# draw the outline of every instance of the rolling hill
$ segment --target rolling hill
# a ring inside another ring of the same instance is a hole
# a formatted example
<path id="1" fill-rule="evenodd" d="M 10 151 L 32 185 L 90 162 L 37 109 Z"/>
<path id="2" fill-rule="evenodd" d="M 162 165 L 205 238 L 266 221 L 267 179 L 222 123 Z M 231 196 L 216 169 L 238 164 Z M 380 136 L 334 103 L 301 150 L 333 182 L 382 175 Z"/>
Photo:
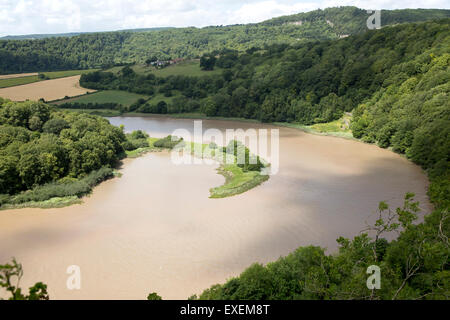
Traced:
<path id="1" fill-rule="evenodd" d="M 291 44 L 322 40 L 333 39 L 362 32 L 367 29 L 366 21 L 369 16 L 366 10 L 353 7 L 339 7 L 271 19 L 260 23 L 243 25 L 178 28 L 153 31 L 126 31 L 82 34 L 72 36 L 46 37 L 34 40 L 0 40 L 0 74 L 27 72 L 96 68 L 126 63 L 142 63 L 149 57 L 156 56 L 161 59 L 174 58 L 191 58 L 198 57 L 205 53 L 223 50 L 224 48 L 243 51 L 256 47 L 260 48 L 277 43 Z M 406 9 L 404 10 L 383 10 L 381 22 L 382 26 L 407 22 L 415 22 L 450 17 L 450 10 L 426 9 Z"/>

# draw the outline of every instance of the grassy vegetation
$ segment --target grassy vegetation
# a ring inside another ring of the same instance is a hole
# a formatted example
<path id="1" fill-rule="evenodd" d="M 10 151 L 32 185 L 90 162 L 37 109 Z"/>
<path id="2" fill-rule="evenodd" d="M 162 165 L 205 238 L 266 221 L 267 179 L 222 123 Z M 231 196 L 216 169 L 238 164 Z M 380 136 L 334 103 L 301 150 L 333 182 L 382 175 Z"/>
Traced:
<path id="1" fill-rule="evenodd" d="M 59 78 L 68 77 L 79 75 L 91 72 L 97 71 L 100 69 L 89 69 L 85 70 L 71 70 L 63 71 L 47 72 L 40 73 L 43 74 L 46 78 L 51 79 L 55 79 Z"/>
<path id="2" fill-rule="evenodd" d="M 46 72 L 41 73 L 45 77 L 40 79 L 38 75 L 33 76 L 19 77 L 20 78 L 2 79 L 0 81 L 0 88 L 12 87 L 22 85 L 28 84 L 40 81 L 51 79 L 55 79 L 73 76 L 96 71 L 99 69 L 90 69 L 88 70 L 70 70 L 66 71 Z"/>
<path id="3" fill-rule="evenodd" d="M 109 179 L 115 175 L 114 170 L 108 167 L 104 167 L 100 169 L 93 171 L 81 179 L 73 178 L 64 178 L 59 181 L 38 186 L 30 190 L 25 191 L 13 196 L 3 195 L 0 199 L 1 209 L 13 209 L 29 207 L 46 208 L 53 208 L 66 206 L 81 202 L 80 198 L 90 193 L 93 187 L 105 180 Z"/>
<path id="4" fill-rule="evenodd" d="M 190 60 L 188 61 L 180 62 L 180 63 L 166 67 L 167 68 L 158 69 L 152 72 L 158 77 L 165 77 L 177 75 L 189 76 L 198 77 L 208 75 L 214 75 L 221 74 L 222 69 L 216 67 L 213 71 L 205 71 L 201 70 L 199 60 Z"/>
<path id="5" fill-rule="evenodd" d="M 260 172 L 252 171 L 245 172 L 239 167 L 235 164 L 223 164 L 217 169 L 218 173 L 224 176 L 226 180 L 224 184 L 221 186 L 210 189 L 210 198 L 223 198 L 243 193 L 259 185 L 270 178 L 268 175 L 262 175 Z"/>
<path id="6" fill-rule="evenodd" d="M 292 128 L 299 129 L 306 132 L 314 134 L 334 136 L 344 138 L 350 139 L 354 139 L 350 126 L 352 118 L 351 114 L 345 114 L 344 116 L 337 120 L 331 122 L 314 124 L 315 125 L 303 125 L 298 123 L 294 123 L 276 122 L 273 124 L 277 125 Z"/>
<path id="7" fill-rule="evenodd" d="M 222 148 L 217 148 L 211 149 L 208 144 L 199 144 L 192 142 L 184 144 L 183 151 L 191 152 L 193 156 L 201 158 L 207 158 L 215 160 L 221 164 L 217 171 L 225 177 L 225 182 L 223 185 L 216 187 L 210 189 L 210 198 L 223 198 L 232 196 L 243 193 L 261 184 L 269 179 L 269 175 L 264 175 L 258 171 L 248 171 L 246 172 L 235 163 L 236 158 L 232 155 L 225 152 L 224 153 Z M 166 142 L 171 139 L 167 137 L 162 139 L 154 138 L 148 138 L 149 147 L 140 148 L 130 151 L 126 151 L 127 158 L 135 158 L 149 152 L 157 152 L 168 148 L 154 146 L 157 145 L 166 145 Z"/>
<path id="8" fill-rule="evenodd" d="M 25 77 L 15 78 L 5 79 L 1 79 L 0 82 L 0 88 L 4 88 L 22 85 L 31 83 L 39 81 L 39 80 L 38 76 L 29 76 Z"/>
<path id="9" fill-rule="evenodd" d="M 161 78 L 177 75 L 198 77 L 208 75 L 214 75 L 221 74 L 222 69 L 217 67 L 212 71 L 205 71 L 200 68 L 200 61 L 197 59 L 193 60 L 189 60 L 183 61 L 173 65 L 171 65 L 161 69 L 158 69 L 152 66 L 141 65 L 141 64 L 131 66 L 131 69 L 138 74 L 147 74 L 152 73 L 156 76 Z M 116 66 L 104 71 L 111 72 L 116 74 L 123 69 L 123 66 Z"/>
<path id="10" fill-rule="evenodd" d="M 203 144 L 200 146 L 197 144 L 192 142 L 188 145 L 186 145 L 195 157 L 214 159 L 222 164 L 218 167 L 217 172 L 225 177 L 225 182 L 223 185 L 216 187 L 210 189 L 210 198 L 225 198 L 243 193 L 261 184 L 269 179 L 269 175 L 265 175 L 258 171 L 245 171 L 235 163 L 237 158 L 231 154 L 224 152 L 223 148 L 218 147 L 218 148 L 211 149 L 208 144 Z"/>
<path id="11" fill-rule="evenodd" d="M 154 143 L 160 139 L 156 138 L 149 137 L 148 140 L 149 147 L 144 147 L 129 151 L 126 151 L 126 156 L 129 158 L 135 158 L 139 157 L 144 154 L 150 152 L 155 152 L 163 150 L 164 149 L 156 147 L 155 148 Z"/>
<path id="12" fill-rule="evenodd" d="M 121 104 L 124 106 L 129 106 L 134 103 L 141 98 L 147 99 L 149 97 L 141 94 L 131 93 L 126 91 L 110 90 L 102 91 L 93 93 L 70 99 L 61 100 L 56 103 L 72 102 L 87 103 L 116 103 Z"/>
<path id="13" fill-rule="evenodd" d="M 39 208 L 44 209 L 55 208 L 59 208 L 76 204 L 82 203 L 82 201 L 79 197 L 75 196 L 68 196 L 66 197 L 56 197 L 43 201 L 31 201 L 18 204 L 6 204 L 1 206 L 0 210 L 18 209 L 25 208 Z"/>
<path id="14" fill-rule="evenodd" d="M 178 92 L 174 90 L 175 91 L 172 91 L 173 96 L 169 97 L 167 97 L 163 94 L 161 93 L 157 93 L 151 96 L 147 103 L 152 104 L 156 104 L 162 101 L 166 102 L 168 105 L 171 104 L 172 104 L 173 99 L 178 96 L 180 96 L 182 95 Z"/>
<path id="15" fill-rule="evenodd" d="M 74 112 L 78 112 L 85 113 L 93 115 L 96 115 L 104 117 L 114 117 L 119 116 L 122 114 L 119 110 L 105 109 L 73 109 L 69 108 L 63 110 L 68 110 Z"/>

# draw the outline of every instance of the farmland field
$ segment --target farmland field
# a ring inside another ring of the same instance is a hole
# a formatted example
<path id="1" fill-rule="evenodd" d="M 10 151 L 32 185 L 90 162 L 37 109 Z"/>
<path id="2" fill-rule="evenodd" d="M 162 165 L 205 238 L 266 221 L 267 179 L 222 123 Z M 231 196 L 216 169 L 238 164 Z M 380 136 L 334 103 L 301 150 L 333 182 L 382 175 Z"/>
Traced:
<path id="1" fill-rule="evenodd" d="M 44 75 L 45 79 L 41 79 L 38 77 L 39 73 L 28 73 L 18 74 L 4 75 L 0 75 L 0 88 L 4 88 L 16 86 L 23 85 L 35 82 L 47 80 L 51 79 L 55 79 L 74 76 L 98 70 L 99 69 L 91 69 L 87 70 L 70 70 L 66 71 L 46 72 L 41 72 L 40 74 Z"/>
<path id="2" fill-rule="evenodd" d="M 71 102 L 88 103 L 109 103 L 111 102 L 121 104 L 124 106 L 128 106 L 136 102 L 139 98 L 143 98 L 147 99 L 148 97 L 144 95 L 127 92 L 125 91 L 108 90 L 106 91 L 102 91 L 87 95 L 70 99 L 62 100 L 55 103 L 58 104 Z"/>
<path id="3" fill-rule="evenodd" d="M 161 69 L 157 69 L 153 67 L 148 67 L 144 65 L 135 65 L 130 67 L 137 73 L 140 74 L 147 74 L 152 73 L 159 77 L 166 77 L 174 75 L 195 76 L 201 76 L 219 74 L 222 72 L 222 69 L 216 67 L 213 71 L 202 71 L 199 64 L 199 60 L 188 60 L 190 61 L 185 61 L 172 65 L 166 67 Z M 124 67 L 119 65 L 118 67 L 113 67 L 105 71 L 117 73 Z"/>
<path id="4" fill-rule="evenodd" d="M 14 101 L 37 100 L 42 98 L 48 101 L 62 99 L 66 96 L 72 97 L 84 94 L 87 92 L 95 92 L 95 90 L 89 89 L 81 88 L 79 84 L 80 75 L 68 77 L 37 82 L 14 87 L 4 88 L 0 89 L 0 97 L 7 98 Z"/>
<path id="5" fill-rule="evenodd" d="M 23 73 L 19 74 L 12 74 L 0 75 L 0 80 L 3 79 L 19 78 L 23 77 L 36 76 L 39 74 L 37 73 Z"/>
<path id="6" fill-rule="evenodd" d="M 161 93 L 157 93 L 151 96 L 153 97 L 147 101 L 151 104 L 156 104 L 161 101 L 163 101 L 167 103 L 167 104 L 171 104 L 174 98 L 178 97 L 182 97 L 181 93 L 179 91 L 173 90 L 173 95 L 172 97 L 168 97 L 164 96 L 165 95 Z"/>
<path id="7" fill-rule="evenodd" d="M 73 70 L 63 71 L 47 72 L 43 72 L 40 74 L 44 74 L 47 78 L 51 79 L 55 79 L 59 78 L 75 76 L 75 75 L 79 75 L 91 72 L 97 71 L 99 69 L 89 69 L 87 70 Z"/>
<path id="8" fill-rule="evenodd" d="M 175 65 L 169 66 L 165 68 L 156 70 L 153 73 L 158 77 L 166 77 L 174 75 L 195 76 L 201 76 L 212 75 L 221 73 L 221 69 L 216 67 L 213 71 L 202 71 L 199 64 L 199 60 L 190 60 L 192 61 L 187 61 L 179 63 Z"/>
<path id="9" fill-rule="evenodd" d="M 33 75 L 35 76 L 16 77 L 6 78 L 0 79 L 0 88 L 14 87 L 15 86 L 23 85 L 39 81 L 39 79 L 37 75 Z"/>

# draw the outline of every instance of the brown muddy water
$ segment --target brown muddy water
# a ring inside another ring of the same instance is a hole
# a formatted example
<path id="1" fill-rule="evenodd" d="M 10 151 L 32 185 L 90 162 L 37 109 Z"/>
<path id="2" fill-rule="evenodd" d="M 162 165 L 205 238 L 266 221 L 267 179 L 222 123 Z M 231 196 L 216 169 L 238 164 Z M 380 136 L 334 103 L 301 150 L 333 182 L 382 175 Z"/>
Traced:
<path id="1" fill-rule="evenodd" d="M 290 128 L 280 128 L 280 171 L 263 184 L 241 195 L 223 199 L 209 199 L 209 189 L 224 183 L 224 178 L 215 172 L 217 165 L 176 165 L 171 162 L 169 152 L 152 153 L 136 159 L 126 159 L 122 167 L 123 176 L 104 182 L 80 205 L 57 209 L 27 209 L 0 211 L 0 263 L 5 263 L 13 256 L 24 265 L 24 276 L 21 286 L 26 287 L 37 281 L 47 282 L 51 299 L 145 299 L 149 292 L 157 292 L 165 299 L 184 299 L 216 283 L 222 283 L 231 277 L 237 275 L 254 262 L 268 263 L 304 245 L 319 245 L 334 253 L 337 247 L 335 240 L 340 236 L 352 237 L 365 227 L 368 216 L 376 210 L 379 201 L 386 200 L 392 206 L 400 205 L 406 191 L 415 192 L 424 212 L 432 210 L 426 196 L 427 179 L 421 169 L 400 156 L 372 145 L 344 139 L 308 134 Z M 157 137 L 167 136 L 176 128 L 193 129 L 193 120 L 133 117 L 110 118 L 113 125 L 124 124 L 127 131 L 142 129 Z M 274 128 L 269 126 L 253 123 L 203 120 L 203 129 Z M 81 272 L 81 290 L 68 290 L 66 269 L 69 265 L 79 265 Z"/>

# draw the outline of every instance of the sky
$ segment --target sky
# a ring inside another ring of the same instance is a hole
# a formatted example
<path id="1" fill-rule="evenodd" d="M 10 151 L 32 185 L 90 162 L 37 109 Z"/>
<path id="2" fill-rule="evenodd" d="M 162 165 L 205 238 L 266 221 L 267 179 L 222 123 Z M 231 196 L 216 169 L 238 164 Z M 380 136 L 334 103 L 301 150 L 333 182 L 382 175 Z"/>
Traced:
<path id="1" fill-rule="evenodd" d="M 0 36 L 49 33 L 82 32 L 109 31 L 125 29 L 159 27 L 177 27 L 240 24 L 264 21 L 274 17 L 336 6 L 351 5 L 366 9 L 436 8 L 450 9 L 450 0 L 370 0 L 366 1 L 354 0 L 321 0 L 317 1 L 303 0 L 228 0 L 224 1 L 216 0 L 159 0 L 0 0 Z"/>

